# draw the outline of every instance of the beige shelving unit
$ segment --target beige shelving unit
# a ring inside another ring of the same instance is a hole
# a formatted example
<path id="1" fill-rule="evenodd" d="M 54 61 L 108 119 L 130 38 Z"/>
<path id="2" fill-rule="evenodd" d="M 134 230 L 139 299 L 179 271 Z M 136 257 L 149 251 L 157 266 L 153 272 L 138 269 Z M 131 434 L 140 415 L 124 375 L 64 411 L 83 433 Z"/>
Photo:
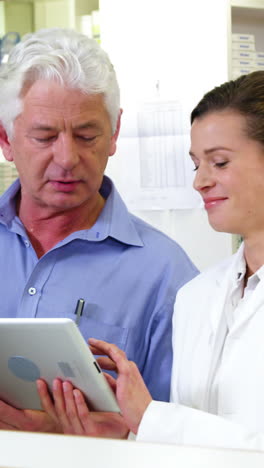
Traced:
<path id="1" fill-rule="evenodd" d="M 21 35 L 41 28 L 54 27 L 68 27 L 80 30 L 80 18 L 84 15 L 89 15 L 94 10 L 99 10 L 99 0 L 0 0 L 0 36 L 3 36 L 6 32 L 13 31 L 19 32 Z"/>
<path id="2" fill-rule="evenodd" d="M 231 66 L 231 47 L 232 33 L 239 34 L 253 34 L 255 38 L 255 45 L 256 51 L 264 51 L 264 0 L 230 0 L 230 24 L 228 25 L 230 33 L 230 44 L 228 60 L 229 60 L 229 78 L 232 79 Z M 232 244 L 233 250 L 235 253 L 241 242 L 241 237 L 237 235 L 232 235 Z"/>
<path id="3" fill-rule="evenodd" d="M 0 3 L 0 36 L 2 36 L 6 33 L 12 31 L 18 32 L 22 35 L 28 32 L 33 32 L 33 23 L 34 17 L 33 13 L 34 7 L 33 2 L 29 1 L 1 0 Z"/>
<path id="4" fill-rule="evenodd" d="M 264 0 L 230 0 L 230 36 L 229 71 L 230 78 L 232 78 L 231 69 L 231 33 L 238 34 L 249 34 L 254 36 L 254 43 L 256 52 L 264 52 Z"/>

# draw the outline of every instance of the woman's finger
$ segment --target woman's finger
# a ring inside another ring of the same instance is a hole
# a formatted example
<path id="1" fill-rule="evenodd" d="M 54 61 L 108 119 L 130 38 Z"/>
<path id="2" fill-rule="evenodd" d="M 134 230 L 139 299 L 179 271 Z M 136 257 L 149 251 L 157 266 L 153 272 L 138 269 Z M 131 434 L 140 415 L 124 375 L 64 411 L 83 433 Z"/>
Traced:
<path id="1" fill-rule="evenodd" d="M 104 373 L 104 375 L 113 392 L 116 393 L 116 379 L 110 375 L 106 373 Z"/>
<path id="2" fill-rule="evenodd" d="M 95 354 L 101 355 L 105 355 L 109 357 L 117 364 L 117 360 L 119 361 L 123 359 L 125 361 L 127 360 L 125 352 L 120 349 L 115 345 L 111 343 L 106 342 L 102 340 L 99 340 L 92 338 L 89 339 L 89 344 L 93 347 Z"/>
<path id="3" fill-rule="evenodd" d="M 111 359 L 107 357 L 100 357 L 96 359 L 97 362 L 102 369 L 116 371 L 117 369 L 115 362 Z"/>
<path id="4" fill-rule="evenodd" d="M 69 423 L 68 427 L 69 433 L 73 433 L 76 434 L 81 435 L 84 433 L 84 429 L 82 424 L 79 418 L 78 411 L 76 407 L 76 403 L 75 401 L 73 385 L 69 382 L 67 381 L 62 382 L 63 395 L 64 393 L 65 410 Z"/>
<path id="5" fill-rule="evenodd" d="M 58 420 L 54 405 L 54 403 L 49 391 L 48 387 L 45 381 L 39 378 L 36 382 L 37 388 L 41 403 L 42 408 L 53 420 L 57 422 Z"/>
<path id="6" fill-rule="evenodd" d="M 78 417 L 83 429 L 83 433 L 90 436 L 95 436 L 97 435 L 96 430 L 92 416 L 84 397 L 82 393 L 79 389 L 74 389 L 73 391 L 73 395 L 77 412 Z"/>
<path id="7" fill-rule="evenodd" d="M 58 418 L 61 424 L 64 433 L 70 433 L 70 423 L 67 416 L 65 402 L 63 389 L 62 385 L 62 381 L 60 379 L 56 379 L 53 381 L 53 385 L 52 387 L 55 410 Z"/>
<path id="8" fill-rule="evenodd" d="M 91 351 L 94 355 L 105 355 L 105 353 L 95 346 L 93 346 L 89 344 L 89 347 Z"/>

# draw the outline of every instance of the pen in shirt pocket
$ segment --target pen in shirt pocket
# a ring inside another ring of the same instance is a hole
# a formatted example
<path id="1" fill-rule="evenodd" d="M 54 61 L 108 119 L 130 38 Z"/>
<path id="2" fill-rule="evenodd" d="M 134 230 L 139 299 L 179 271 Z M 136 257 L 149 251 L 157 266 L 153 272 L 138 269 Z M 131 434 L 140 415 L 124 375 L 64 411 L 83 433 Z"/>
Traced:
<path id="1" fill-rule="evenodd" d="M 77 302 L 75 312 L 76 317 L 75 322 L 78 327 L 80 319 L 80 318 L 82 315 L 85 302 L 85 300 L 81 298 L 77 300 Z"/>

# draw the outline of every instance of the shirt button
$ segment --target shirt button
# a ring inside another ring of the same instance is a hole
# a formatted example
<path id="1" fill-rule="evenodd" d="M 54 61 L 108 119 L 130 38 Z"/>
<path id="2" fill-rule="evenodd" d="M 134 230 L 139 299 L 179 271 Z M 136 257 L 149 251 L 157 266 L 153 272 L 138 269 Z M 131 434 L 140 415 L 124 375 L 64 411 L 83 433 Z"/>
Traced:
<path id="1" fill-rule="evenodd" d="M 31 295 L 35 295 L 37 291 L 36 288 L 32 287 L 28 289 L 28 293 Z"/>
<path id="2" fill-rule="evenodd" d="M 25 246 L 28 247 L 30 246 L 30 242 L 29 241 L 25 239 L 24 242 Z"/>

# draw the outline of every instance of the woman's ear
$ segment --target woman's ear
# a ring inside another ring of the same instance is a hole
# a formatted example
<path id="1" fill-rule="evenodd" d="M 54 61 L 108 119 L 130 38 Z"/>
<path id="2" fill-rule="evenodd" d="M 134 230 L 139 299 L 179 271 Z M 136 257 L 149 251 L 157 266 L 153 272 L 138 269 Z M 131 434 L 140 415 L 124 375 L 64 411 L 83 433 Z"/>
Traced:
<path id="1" fill-rule="evenodd" d="M 10 144 L 6 131 L 0 122 L 0 146 L 2 149 L 3 154 L 6 160 L 9 161 L 13 161 L 12 153 Z"/>

